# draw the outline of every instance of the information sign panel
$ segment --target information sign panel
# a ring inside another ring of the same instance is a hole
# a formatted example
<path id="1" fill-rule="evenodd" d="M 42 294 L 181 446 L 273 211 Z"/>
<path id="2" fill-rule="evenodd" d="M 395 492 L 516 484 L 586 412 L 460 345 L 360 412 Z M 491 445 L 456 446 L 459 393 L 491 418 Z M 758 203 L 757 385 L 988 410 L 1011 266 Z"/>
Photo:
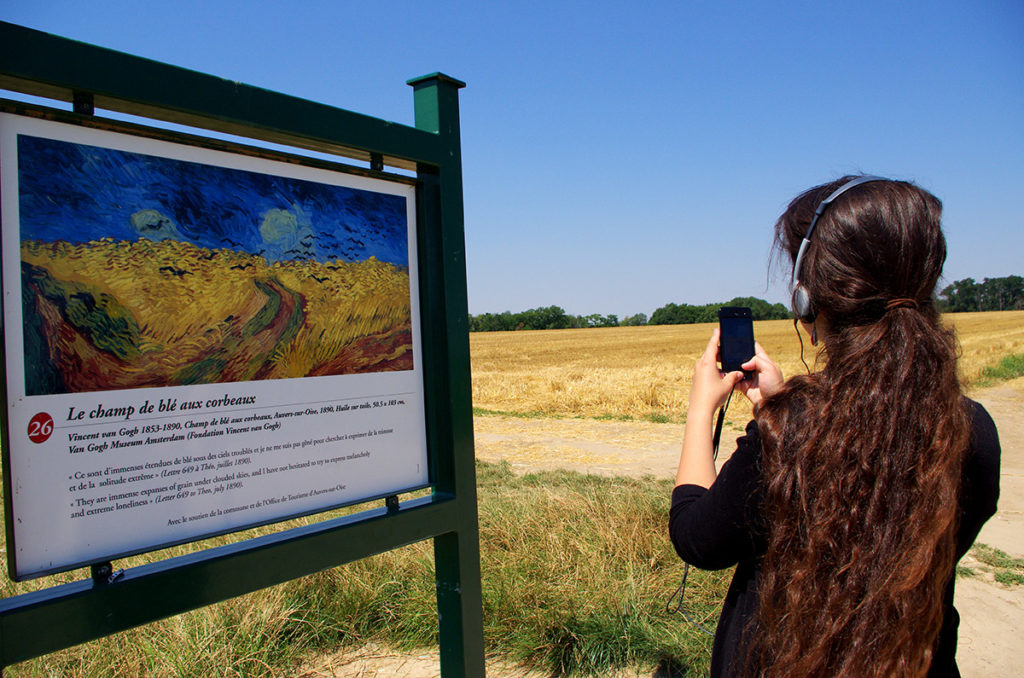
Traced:
<path id="1" fill-rule="evenodd" d="M 8 558 L 12 578 L 28 578 L 426 486 L 428 482 L 417 278 L 414 188 L 408 184 L 16 115 L 0 114 L 0 208 L 9 473 L 4 477 L 10 505 Z"/>

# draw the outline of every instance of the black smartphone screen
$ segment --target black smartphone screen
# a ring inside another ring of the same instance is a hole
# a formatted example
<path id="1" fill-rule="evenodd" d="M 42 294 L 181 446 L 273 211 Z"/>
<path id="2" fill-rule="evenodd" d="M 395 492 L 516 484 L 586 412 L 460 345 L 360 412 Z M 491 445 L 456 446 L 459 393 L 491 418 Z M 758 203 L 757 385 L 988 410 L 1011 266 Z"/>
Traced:
<path id="1" fill-rule="evenodd" d="M 723 371 L 728 372 L 741 370 L 741 365 L 755 355 L 755 351 L 751 309 L 747 307 L 721 307 L 718 312 L 720 327 L 720 358 Z M 752 376 L 752 372 L 744 370 L 745 378 Z"/>

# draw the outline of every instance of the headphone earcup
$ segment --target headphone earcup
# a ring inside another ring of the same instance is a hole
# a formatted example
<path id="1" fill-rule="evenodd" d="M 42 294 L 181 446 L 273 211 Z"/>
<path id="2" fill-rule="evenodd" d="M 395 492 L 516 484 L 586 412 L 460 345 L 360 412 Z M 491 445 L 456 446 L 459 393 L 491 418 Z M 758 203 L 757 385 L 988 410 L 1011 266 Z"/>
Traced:
<path id="1" fill-rule="evenodd" d="M 792 306 L 794 313 L 798 319 L 804 322 L 812 323 L 816 316 L 816 312 L 811 302 L 810 297 L 806 289 L 802 284 L 798 283 L 793 291 L 792 300 Z"/>
<path id="2" fill-rule="evenodd" d="M 810 245 L 810 239 L 820 218 L 830 204 L 847 190 L 864 183 L 876 181 L 889 181 L 881 177 L 866 175 L 862 175 L 846 182 L 836 189 L 818 205 L 807 231 L 800 244 L 794 260 L 792 278 L 794 285 L 792 297 L 792 306 L 794 313 L 799 320 L 808 323 L 814 322 L 816 313 L 807 290 L 800 282 L 802 261 Z"/>

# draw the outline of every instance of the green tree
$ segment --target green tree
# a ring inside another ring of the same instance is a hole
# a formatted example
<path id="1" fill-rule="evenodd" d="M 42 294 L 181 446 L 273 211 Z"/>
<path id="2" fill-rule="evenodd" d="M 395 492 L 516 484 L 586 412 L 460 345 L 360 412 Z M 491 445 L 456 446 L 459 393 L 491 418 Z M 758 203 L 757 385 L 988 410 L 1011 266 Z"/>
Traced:
<path id="1" fill-rule="evenodd" d="M 585 327 L 614 327 L 620 325 L 616 314 L 612 314 L 605 316 L 598 314 L 591 314 L 583 317 Z"/>
<path id="2" fill-rule="evenodd" d="M 538 330 L 545 329 L 564 329 L 570 327 L 572 321 L 563 309 L 557 306 L 549 306 L 527 310 L 515 315 L 516 325 L 514 329 Z"/>
<path id="3" fill-rule="evenodd" d="M 745 306 L 751 308 L 752 315 L 755 320 L 780 319 L 791 317 L 788 308 L 779 303 L 773 304 L 756 297 L 737 297 L 728 302 L 708 304 L 697 306 L 682 304 L 669 303 L 657 309 L 652 314 L 648 324 L 683 324 L 716 322 L 718 309 L 723 306 Z"/>
<path id="4" fill-rule="evenodd" d="M 638 313 L 627 317 L 622 320 L 621 324 L 625 326 L 642 326 L 648 324 L 648 319 L 645 313 Z"/>
<path id="5" fill-rule="evenodd" d="M 789 309 L 784 305 L 780 303 L 772 304 L 762 299 L 754 297 L 738 297 L 724 304 L 727 306 L 743 306 L 750 307 L 754 320 L 786 319 L 791 317 Z"/>
<path id="6" fill-rule="evenodd" d="M 671 302 L 653 311 L 648 324 L 656 325 L 675 324 L 684 324 L 686 321 L 682 319 L 682 309 L 676 304 Z"/>
<path id="7" fill-rule="evenodd" d="M 1012 275 L 998 278 L 986 278 L 979 284 L 972 278 L 955 281 L 945 287 L 938 293 L 936 301 L 939 310 L 945 312 L 1016 310 L 1024 309 L 1024 277 Z"/>

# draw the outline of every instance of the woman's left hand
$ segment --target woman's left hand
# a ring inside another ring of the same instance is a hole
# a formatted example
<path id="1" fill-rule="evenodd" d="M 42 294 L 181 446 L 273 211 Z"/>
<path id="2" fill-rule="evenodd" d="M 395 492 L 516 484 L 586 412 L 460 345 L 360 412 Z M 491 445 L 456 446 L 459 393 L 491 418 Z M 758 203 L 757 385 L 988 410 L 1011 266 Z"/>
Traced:
<path id="1" fill-rule="evenodd" d="M 703 354 L 695 365 L 689 403 L 689 412 L 713 413 L 715 409 L 722 406 L 735 386 L 743 379 L 743 371 L 737 371 L 726 373 L 722 373 L 718 366 L 720 329 L 715 328 Z"/>

